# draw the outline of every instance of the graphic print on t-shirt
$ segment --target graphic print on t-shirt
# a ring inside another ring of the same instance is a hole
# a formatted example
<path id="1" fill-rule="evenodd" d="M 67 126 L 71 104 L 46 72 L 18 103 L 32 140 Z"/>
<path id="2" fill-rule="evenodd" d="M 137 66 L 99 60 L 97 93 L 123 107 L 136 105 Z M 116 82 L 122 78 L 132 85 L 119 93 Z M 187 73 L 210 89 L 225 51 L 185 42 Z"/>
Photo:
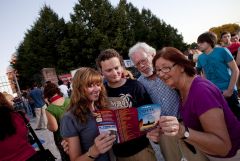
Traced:
<path id="1" fill-rule="evenodd" d="M 108 97 L 110 103 L 109 108 L 112 109 L 120 109 L 125 108 L 132 107 L 133 103 L 132 104 L 133 97 L 129 94 L 120 94 L 120 96 L 118 97 Z"/>

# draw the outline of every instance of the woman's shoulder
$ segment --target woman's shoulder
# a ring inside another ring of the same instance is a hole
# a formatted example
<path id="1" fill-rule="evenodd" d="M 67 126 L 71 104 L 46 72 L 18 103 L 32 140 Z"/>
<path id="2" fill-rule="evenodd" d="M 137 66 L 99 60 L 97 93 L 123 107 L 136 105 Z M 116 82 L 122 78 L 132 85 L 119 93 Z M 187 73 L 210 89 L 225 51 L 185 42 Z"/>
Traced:
<path id="1" fill-rule="evenodd" d="M 196 93 L 207 95 L 207 94 L 218 93 L 220 92 L 221 94 L 221 92 L 213 83 L 206 79 L 199 76 L 198 76 L 194 79 L 191 89 L 191 91 L 195 91 Z"/>

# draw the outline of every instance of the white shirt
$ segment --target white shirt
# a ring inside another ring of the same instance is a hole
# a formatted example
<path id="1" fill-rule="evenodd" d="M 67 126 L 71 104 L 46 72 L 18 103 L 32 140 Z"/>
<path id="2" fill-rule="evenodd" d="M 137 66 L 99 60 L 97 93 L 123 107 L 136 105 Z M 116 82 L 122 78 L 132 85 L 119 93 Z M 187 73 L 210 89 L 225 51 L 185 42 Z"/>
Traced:
<path id="1" fill-rule="evenodd" d="M 68 89 L 66 85 L 63 84 L 59 86 L 58 87 L 63 95 L 63 97 L 68 98 Z"/>

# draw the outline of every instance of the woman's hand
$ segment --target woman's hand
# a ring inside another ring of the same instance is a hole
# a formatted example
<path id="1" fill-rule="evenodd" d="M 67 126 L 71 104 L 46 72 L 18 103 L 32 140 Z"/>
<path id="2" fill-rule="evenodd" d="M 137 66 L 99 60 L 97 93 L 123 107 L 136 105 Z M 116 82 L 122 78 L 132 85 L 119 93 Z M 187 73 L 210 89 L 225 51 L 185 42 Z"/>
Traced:
<path id="1" fill-rule="evenodd" d="M 179 126 L 180 126 L 178 121 L 176 117 L 172 116 L 161 116 L 159 120 L 159 125 L 161 129 L 161 132 L 165 135 L 172 136 L 176 136 L 178 134 L 179 130 Z"/>
<path id="2" fill-rule="evenodd" d="M 92 148 L 91 150 L 91 154 L 92 156 L 96 157 L 101 154 L 105 153 L 111 149 L 113 144 L 116 139 L 116 135 L 111 135 L 110 131 L 108 131 L 103 133 L 102 133 L 95 138 L 94 143 L 94 145 L 90 148 Z"/>
<path id="3" fill-rule="evenodd" d="M 150 140 L 156 143 L 159 142 L 160 138 L 161 132 L 159 128 L 160 127 L 156 127 L 156 128 L 147 133 L 146 137 Z"/>

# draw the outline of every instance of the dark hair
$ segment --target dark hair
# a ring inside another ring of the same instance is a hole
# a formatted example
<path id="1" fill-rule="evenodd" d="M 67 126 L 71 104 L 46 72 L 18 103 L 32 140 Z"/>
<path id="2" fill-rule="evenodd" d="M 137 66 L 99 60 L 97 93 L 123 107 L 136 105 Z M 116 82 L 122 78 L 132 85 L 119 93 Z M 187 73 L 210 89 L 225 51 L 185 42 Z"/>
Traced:
<path id="1" fill-rule="evenodd" d="M 206 42 L 211 45 L 212 48 L 214 48 L 217 43 L 217 37 L 215 33 L 211 32 L 206 32 L 202 34 L 198 37 L 197 41 L 198 43 L 202 43 Z"/>
<path id="2" fill-rule="evenodd" d="M 159 51 L 157 51 L 157 53 L 153 59 L 153 63 L 154 69 L 156 65 L 156 61 L 161 57 L 174 63 L 175 63 L 180 66 L 184 68 L 185 73 L 190 76 L 194 76 L 196 73 L 196 72 L 193 66 L 192 62 L 189 61 L 184 55 L 181 51 L 173 47 L 165 47 Z"/>
<path id="3" fill-rule="evenodd" d="M 48 83 L 44 88 L 44 93 L 43 91 L 44 95 L 44 98 L 46 98 L 50 99 L 56 94 L 60 95 L 61 94 L 60 90 L 56 84 L 52 83 Z"/>
<path id="4" fill-rule="evenodd" d="M 60 78 L 58 81 L 58 85 L 60 85 L 64 84 L 62 80 Z"/>
<path id="5" fill-rule="evenodd" d="M 16 128 L 13 122 L 11 113 L 13 112 L 13 108 L 11 104 L 8 101 L 4 95 L 0 91 L 0 140 L 3 140 L 7 137 L 12 135 L 16 133 Z"/>
<path id="6" fill-rule="evenodd" d="M 28 95 L 26 91 L 25 90 L 22 94 L 23 97 L 26 98 L 27 98 L 27 94 Z"/>
<path id="7" fill-rule="evenodd" d="M 49 80 L 44 83 L 46 84 L 51 83 L 51 81 Z"/>
<path id="8" fill-rule="evenodd" d="M 224 35 L 229 34 L 231 33 L 227 31 L 225 31 L 221 33 L 220 37 L 221 39 Z"/>
<path id="9" fill-rule="evenodd" d="M 115 50 L 113 49 L 108 49 L 101 51 L 101 52 L 97 58 L 96 61 L 97 68 L 100 70 L 101 68 L 101 62 L 107 60 L 112 59 L 110 58 L 117 57 L 119 59 L 121 66 L 125 67 L 124 66 L 124 64 L 122 56 Z"/>
<path id="10" fill-rule="evenodd" d="M 232 34 L 231 32 L 231 37 L 233 37 L 239 34 L 237 32 L 233 32 Z"/>

